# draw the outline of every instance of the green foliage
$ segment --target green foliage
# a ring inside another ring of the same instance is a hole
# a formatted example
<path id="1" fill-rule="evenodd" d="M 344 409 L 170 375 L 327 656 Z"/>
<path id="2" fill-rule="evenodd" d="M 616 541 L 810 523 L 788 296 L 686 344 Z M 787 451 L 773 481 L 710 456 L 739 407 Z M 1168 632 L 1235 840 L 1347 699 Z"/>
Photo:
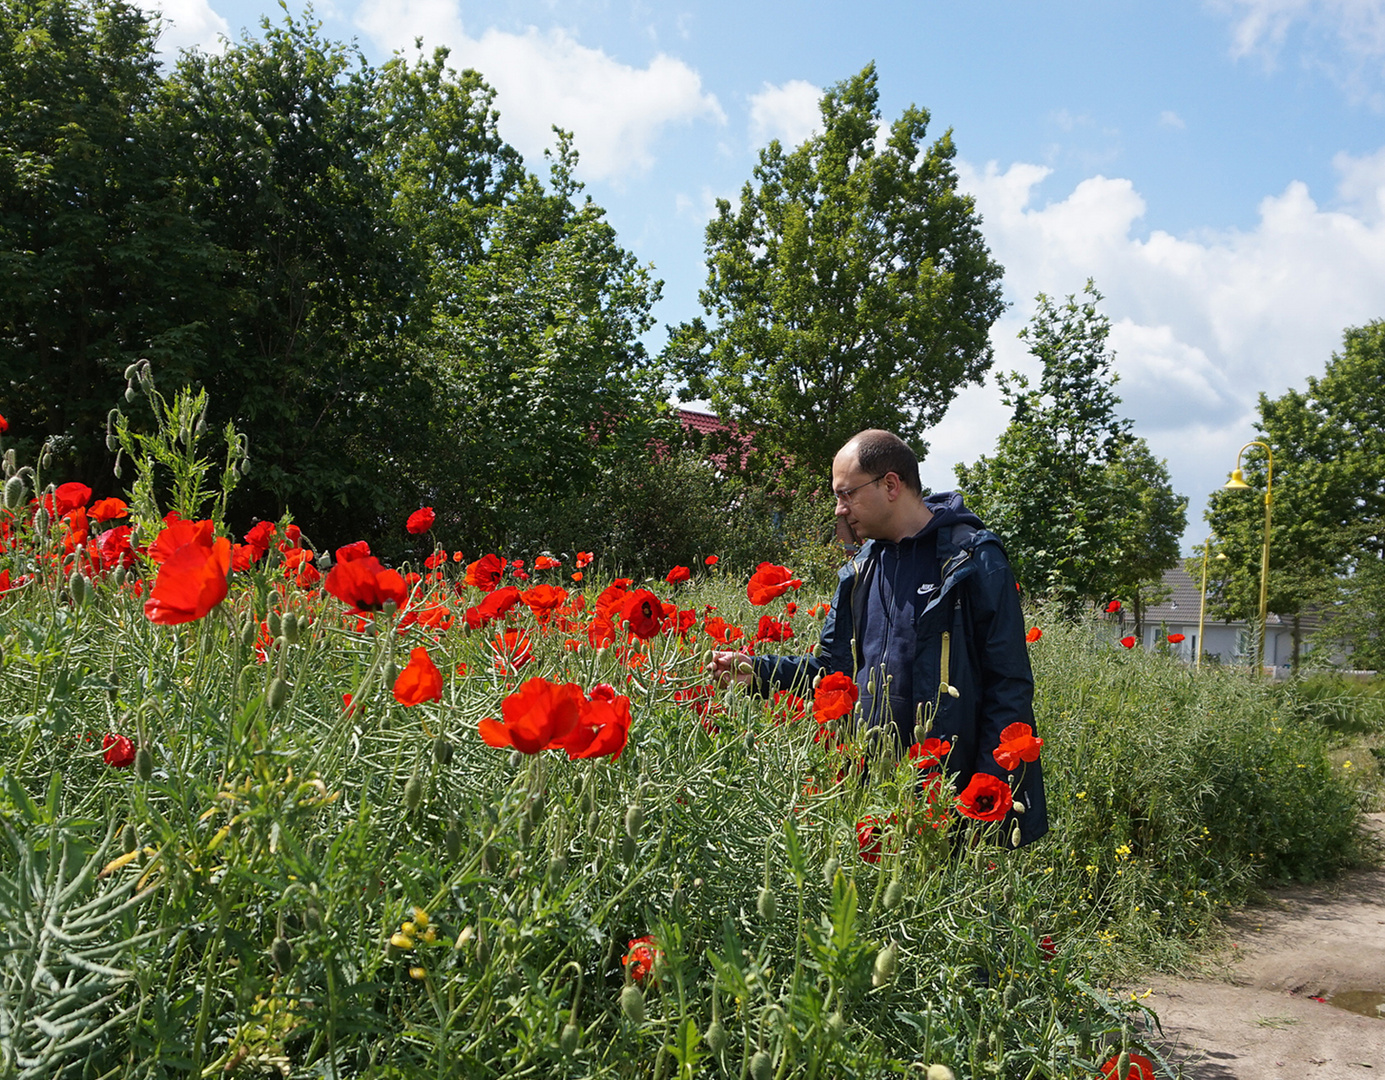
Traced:
<path id="1" fill-rule="evenodd" d="M 993 455 L 955 469 L 971 506 L 1003 537 L 1018 581 L 1028 592 L 1058 601 L 1070 616 L 1089 604 L 1118 596 L 1139 597 L 1177 562 L 1179 540 L 1185 524 L 1186 500 L 1172 491 L 1167 469 L 1131 431 L 1131 421 L 1118 416 L 1112 354 L 1106 348 L 1110 320 L 1096 309 L 1102 296 L 1089 280 L 1083 303 L 1070 295 L 1061 307 L 1041 293 L 1035 314 L 1021 334 L 1044 367 L 1036 388 L 1019 372 L 999 378 L 1005 401 L 1014 414 Z"/>
<path id="2" fill-rule="evenodd" d="M 719 199 L 717 217 L 707 227 L 708 281 L 700 299 L 712 325 L 698 319 L 674 331 L 667 352 L 681 365 L 689 398 L 708 397 L 717 413 L 754 431 L 756 451 L 771 458 L 785 455 L 809 475 L 826 476 L 834 451 L 859 429 L 880 427 L 895 431 L 914 447 L 927 448 L 922 435 L 940 419 L 957 388 L 977 381 L 992 361 L 987 332 L 1001 310 L 1000 267 L 990 259 L 970 197 L 957 191 L 950 132 L 925 148 L 928 112 L 911 106 L 893 123 L 884 145 L 876 145 L 880 116 L 874 65 L 829 89 L 821 101 L 822 131 L 787 153 L 776 140 L 763 151 L 737 206 Z"/>

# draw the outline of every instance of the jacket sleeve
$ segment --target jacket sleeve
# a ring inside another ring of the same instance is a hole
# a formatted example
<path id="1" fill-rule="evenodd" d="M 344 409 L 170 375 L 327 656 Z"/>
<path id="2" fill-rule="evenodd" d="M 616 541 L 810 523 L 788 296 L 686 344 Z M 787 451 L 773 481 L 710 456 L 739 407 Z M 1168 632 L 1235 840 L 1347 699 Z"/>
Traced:
<path id="1" fill-rule="evenodd" d="M 851 563 L 841 570 L 831 609 L 824 622 L 819 644 L 812 654 L 793 656 L 766 655 L 752 658 L 753 681 L 749 691 L 762 697 L 769 697 L 777 690 L 788 690 L 806 699 L 811 697 L 813 684 L 818 675 L 841 671 L 852 673 L 853 614 L 851 608 L 852 585 L 855 579 L 855 564 Z"/>
<path id="2" fill-rule="evenodd" d="M 1033 701 L 1034 683 L 1028 655 L 1023 617 L 1013 575 L 1001 548 L 995 543 L 981 543 L 974 550 L 980 568 L 974 579 L 971 608 L 973 621 L 972 638 L 979 668 L 978 768 L 1000 775 L 992 755 L 1000 741 L 1000 733 L 1011 723 L 1021 722 L 1034 725 Z"/>

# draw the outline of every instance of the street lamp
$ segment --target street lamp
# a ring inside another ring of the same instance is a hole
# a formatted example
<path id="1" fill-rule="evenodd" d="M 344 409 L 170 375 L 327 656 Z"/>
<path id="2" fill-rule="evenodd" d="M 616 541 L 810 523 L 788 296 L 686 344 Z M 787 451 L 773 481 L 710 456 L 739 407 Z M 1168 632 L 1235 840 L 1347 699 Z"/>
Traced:
<path id="1" fill-rule="evenodd" d="M 1263 673 L 1263 666 L 1267 626 L 1267 596 L 1270 552 L 1273 457 L 1270 446 L 1266 442 L 1252 441 L 1244 445 L 1238 452 L 1236 467 L 1225 487 L 1237 490 L 1250 490 L 1250 485 L 1245 482 L 1240 466 L 1242 453 L 1250 446 L 1260 446 L 1267 452 L 1267 469 L 1265 499 L 1264 531 L 1259 602 L 1259 633 L 1257 666 Z"/>
<path id="2" fill-rule="evenodd" d="M 1210 557 L 1210 535 L 1204 543 L 1204 557 L 1202 561 L 1202 572 L 1201 595 L 1198 636 L 1197 641 L 1197 654 L 1195 660 L 1195 670 L 1200 670 L 1202 654 L 1205 650 L 1205 616 L 1208 570 L 1208 565 Z M 1226 560 L 1227 556 L 1220 551 L 1216 557 L 1217 560 Z"/>

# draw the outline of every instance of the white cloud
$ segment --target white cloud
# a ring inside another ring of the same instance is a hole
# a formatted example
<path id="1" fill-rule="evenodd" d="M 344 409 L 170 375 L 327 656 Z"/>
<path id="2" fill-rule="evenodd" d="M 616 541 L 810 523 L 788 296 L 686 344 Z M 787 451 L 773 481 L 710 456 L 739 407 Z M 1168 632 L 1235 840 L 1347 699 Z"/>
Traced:
<path id="1" fill-rule="evenodd" d="M 1160 126 L 1178 130 L 1182 130 L 1186 129 L 1186 123 L 1178 113 L 1172 110 L 1164 110 L 1160 112 L 1159 121 Z"/>
<path id="2" fill-rule="evenodd" d="M 1037 206 L 1036 190 L 1050 170 L 1021 162 L 1002 171 L 993 162 L 981 169 L 959 161 L 960 185 L 975 195 L 985 238 L 1006 270 L 1007 292 L 1015 307 L 993 329 L 997 370 L 1035 370 L 1014 335 L 1033 311 L 1033 296 L 1041 291 L 1057 297 L 1079 292 L 1089 276 L 1106 297 L 1101 309 L 1110 317 L 1123 414 L 1132 418 L 1157 455 L 1168 459 L 1176 488 L 1192 499 L 1190 534 L 1202 535 L 1201 511 L 1206 495 L 1223 481 L 1239 446 L 1251 437 L 1258 392 L 1277 396 L 1323 370 L 1345 329 L 1385 315 L 1385 155 L 1385 150 L 1363 158 L 1339 156 L 1341 209 L 1322 209 L 1298 181 L 1261 201 L 1256 227 L 1175 237 L 1157 229 L 1142 239 L 1137 228 L 1146 204 L 1129 180 L 1096 176 L 1082 181 L 1064 198 Z M 948 486 L 946 465 L 990 452 L 1009 418 L 992 382 L 963 393 L 935 432 L 925 474 L 934 486 Z"/>
<path id="3" fill-rule="evenodd" d="M 561 28 L 542 32 L 532 26 L 520 34 L 490 29 L 473 38 L 463 28 L 458 0 L 365 0 L 357 11 L 356 24 L 382 48 L 411 50 L 416 36 L 423 36 L 426 48 L 448 45 L 453 66 L 476 68 L 496 90 L 502 135 L 522 152 L 533 167 L 542 161 L 543 149 L 553 146 L 553 124 L 573 132 L 581 160 L 579 171 L 584 179 L 615 180 L 646 171 L 654 161 L 654 144 L 668 125 L 703 120 L 725 123 L 725 116 L 715 96 L 702 90 L 700 75 L 681 60 L 659 53 L 643 68 L 632 67 L 581 43 Z"/>
<path id="4" fill-rule="evenodd" d="M 196 48 L 204 52 L 221 53 L 230 31 L 226 19 L 216 12 L 206 0 L 146 0 L 138 4 L 145 12 L 162 15 L 163 26 L 158 43 L 158 58 L 170 64 L 182 49 Z"/>
<path id="5" fill-rule="evenodd" d="M 786 149 L 799 145 L 810 135 L 821 129 L 821 114 L 819 105 L 823 92 L 819 87 L 802 80 L 791 80 L 778 86 L 765 82 L 761 91 L 750 97 L 750 142 L 752 147 L 758 148 L 777 138 Z"/>
<path id="6" fill-rule="evenodd" d="M 1385 0 L 1217 0 L 1216 7 L 1232 13 L 1232 53 L 1238 57 L 1258 53 L 1270 58 L 1281 48 L 1294 25 L 1301 23 L 1311 29 L 1336 36 L 1340 44 L 1347 52 L 1364 57 L 1385 55 Z"/>

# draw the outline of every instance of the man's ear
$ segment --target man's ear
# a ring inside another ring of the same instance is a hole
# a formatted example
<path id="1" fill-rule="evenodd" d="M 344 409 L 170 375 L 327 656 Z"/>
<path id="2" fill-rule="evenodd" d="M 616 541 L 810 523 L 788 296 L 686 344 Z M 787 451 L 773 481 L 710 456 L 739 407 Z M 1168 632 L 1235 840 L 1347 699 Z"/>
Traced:
<path id="1" fill-rule="evenodd" d="M 892 471 L 885 474 L 882 480 L 887 493 L 887 497 L 892 501 L 898 498 L 902 492 L 903 486 L 897 473 Z"/>

